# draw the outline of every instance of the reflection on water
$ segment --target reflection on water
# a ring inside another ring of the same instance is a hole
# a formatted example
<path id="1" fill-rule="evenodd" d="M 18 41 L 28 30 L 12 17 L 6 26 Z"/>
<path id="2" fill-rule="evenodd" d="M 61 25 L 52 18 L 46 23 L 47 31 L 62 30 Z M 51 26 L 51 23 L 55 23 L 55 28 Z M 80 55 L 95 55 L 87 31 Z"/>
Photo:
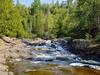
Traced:
<path id="1" fill-rule="evenodd" d="M 58 68 L 58 70 L 53 71 L 55 70 L 51 71 L 53 70 L 35 70 L 27 72 L 26 75 L 100 75 L 100 72 L 92 69 L 81 67 L 82 68 L 78 67 L 76 68 Z"/>
<path id="2" fill-rule="evenodd" d="M 17 62 L 15 66 L 14 65 L 15 69 L 14 67 L 13 72 L 17 75 L 100 75 L 100 71 L 98 70 L 93 69 L 86 67 L 78 67 L 64 66 L 59 65 L 55 64 L 45 64 L 47 63 L 35 64 L 34 62 L 34 64 L 29 61 L 23 61 L 21 62 Z"/>

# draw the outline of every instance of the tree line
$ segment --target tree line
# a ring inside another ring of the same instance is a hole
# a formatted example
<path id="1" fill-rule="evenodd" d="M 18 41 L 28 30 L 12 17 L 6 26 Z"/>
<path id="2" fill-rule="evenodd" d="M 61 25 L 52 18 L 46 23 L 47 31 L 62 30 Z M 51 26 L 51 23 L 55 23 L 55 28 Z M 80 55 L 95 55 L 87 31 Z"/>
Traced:
<path id="1" fill-rule="evenodd" d="M 59 0 L 57 0 L 54 4 L 53 2 L 50 4 L 41 3 L 41 1 L 39 0 L 34 0 L 30 7 L 26 7 L 25 5 L 20 5 L 22 4 L 18 3 L 15 5 L 13 2 L 13 0 L 0 0 L 0 35 L 3 35 L 13 37 L 29 38 L 33 37 L 50 38 L 68 37 L 78 38 L 89 39 L 93 38 L 95 39 L 99 39 L 100 41 L 100 0 L 68 0 L 64 1 L 61 3 L 59 3 Z"/>

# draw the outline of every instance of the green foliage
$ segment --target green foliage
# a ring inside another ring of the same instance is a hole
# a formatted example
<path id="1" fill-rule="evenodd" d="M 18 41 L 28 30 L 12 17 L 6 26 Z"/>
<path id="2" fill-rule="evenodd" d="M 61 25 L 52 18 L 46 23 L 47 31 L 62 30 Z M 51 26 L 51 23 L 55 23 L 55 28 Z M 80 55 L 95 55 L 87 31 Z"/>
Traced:
<path id="1" fill-rule="evenodd" d="M 98 38 L 99 40 L 99 34 L 98 30 L 100 30 L 99 26 L 97 26 L 97 18 L 99 14 L 100 16 L 100 4 L 100 0 L 75 0 L 73 3 L 73 0 L 67 0 L 67 2 L 66 3 L 62 3 L 60 4 L 58 0 L 57 1 L 56 3 L 48 4 L 41 4 L 41 1 L 39 0 L 34 0 L 30 8 L 26 7 L 25 6 L 20 4 L 14 5 L 12 0 L 0 0 L 0 35 L 3 35 L 15 37 L 30 37 L 35 36 L 43 38 L 48 38 L 65 37 L 82 38 L 88 38 L 86 39 L 94 38 Z M 98 10 L 99 10 L 99 11 L 95 11 Z"/>
<path id="2" fill-rule="evenodd" d="M 98 33 L 96 37 L 97 42 L 99 42 L 100 44 L 100 33 Z"/>
<path id="3" fill-rule="evenodd" d="M 39 37 L 43 37 L 44 33 L 44 17 L 43 19 L 44 16 L 41 9 L 41 5 L 40 0 L 34 0 L 34 3 L 33 1 L 30 11 L 31 9 L 32 22 L 32 33 L 37 35 Z"/>
<path id="4" fill-rule="evenodd" d="M 27 19 L 26 15 L 27 17 L 26 10 L 24 8 L 20 7 L 18 7 L 14 6 L 12 0 L 5 0 L 7 1 L 3 0 L 0 0 L 0 13 L 1 11 L 0 16 L 0 34 L 13 37 L 24 37 L 28 36 L 27 30 L 27 26 L 25 25 L 28 25 L 24 23 L 28 22 L 24 19 Z M 23 13 L 22 11 L 23 9 Z"/>

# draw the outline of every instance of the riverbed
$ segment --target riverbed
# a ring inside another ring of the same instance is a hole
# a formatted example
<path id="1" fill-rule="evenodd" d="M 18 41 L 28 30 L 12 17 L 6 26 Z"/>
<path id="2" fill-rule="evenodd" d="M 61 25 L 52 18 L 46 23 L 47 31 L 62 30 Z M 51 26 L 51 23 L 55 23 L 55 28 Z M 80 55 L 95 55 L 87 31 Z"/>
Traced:
<path id="1" fill-rule="evenodd" d="M 92 60 L 84 60 L 80 57 L 79 56 L 74 54 L 70 52 L 71 50 L 70 46 L 69 48 L 68 46 L 67 49 L 63 48 L 61 45 L 61 43 L 57 42 L 53 42 L 53 43 L 49 41 L 43 44 L 32 45 L 30 46 L 29 44 L 30 50 L 32 54 L 29 58 L 28 56 L 25 60 L 15 62 L 13 68 L 13 70 L 12 70 L 15 74 L 16 75 L 100 75 L 100 62 L 99 62 Z"/>
<path id="2" fill-rule="evenodd" d="M 11 37 L 9 42 L 2 41 L 2 43 L 0 47 L 0 52 L 3 57 L 2 56 L 0 59 L 2 58 L 2 62 L 1 60 L 0 63 L 2 66 L 0 72 L 1 75 L 33 75 L 100 75 L 100 62 L 93 60 L 90 59 L 86 60 L 75 54 L 71 52 L 72 49 L 70 45 L 69 44 L 68 45 L 66 40 L 66 47 L 65 49 L 60 42 L 56 41 L 49 40 L 45 40 L 45 42 L 40 43 L 36 42 L 34 43 L 30 41 L 26 41 L 22 39 L 18 39 L 14 38 L 13 41 Z M 6 59 L 4 55 L 6 55 L 7 58 Z M 8 39 L 6 38 L 7 40 L 5 41 L 8 41 Z M 5 69 L 2 68 L 4 67 Z M 42 41 L 44 41 L 43 39 Z"/>

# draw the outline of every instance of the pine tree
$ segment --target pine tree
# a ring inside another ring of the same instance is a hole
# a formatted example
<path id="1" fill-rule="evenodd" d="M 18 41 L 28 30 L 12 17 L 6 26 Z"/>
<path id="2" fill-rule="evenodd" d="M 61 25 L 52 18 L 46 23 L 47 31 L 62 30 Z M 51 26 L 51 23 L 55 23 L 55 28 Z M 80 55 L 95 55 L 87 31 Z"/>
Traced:
<path id="1" fill-rule="evenodd" d="M 34 32 L 37 36 L 42 37 L 43 37 L 44 33 L 44 17 L 43 19 L 44 15 L 42 12 L 41 8 L 41 4 L 40 0 L 34 0 L 33 4 L 32 2 L 31 10 L 31 14 L 33 17 L 33 24 L 32 31 L 34 35 Z"/>
<path id="2" fill-rule="evenodd" d="M 14 5 L 12 0 L 0 0 L 0 4 L 1 2 L 0 7 L 0 12 L 1 10 L 0 17 L 1 17 L 0 20 L 0 34 L 3 35 L 14 37 L 26 37 L 27 35 L 26 36 L 27 33 L 25 29 L 24 31 L 24 27 L 22 23 L 22 17 L 20 15 L 19 9 L 15 6 Z"/>

